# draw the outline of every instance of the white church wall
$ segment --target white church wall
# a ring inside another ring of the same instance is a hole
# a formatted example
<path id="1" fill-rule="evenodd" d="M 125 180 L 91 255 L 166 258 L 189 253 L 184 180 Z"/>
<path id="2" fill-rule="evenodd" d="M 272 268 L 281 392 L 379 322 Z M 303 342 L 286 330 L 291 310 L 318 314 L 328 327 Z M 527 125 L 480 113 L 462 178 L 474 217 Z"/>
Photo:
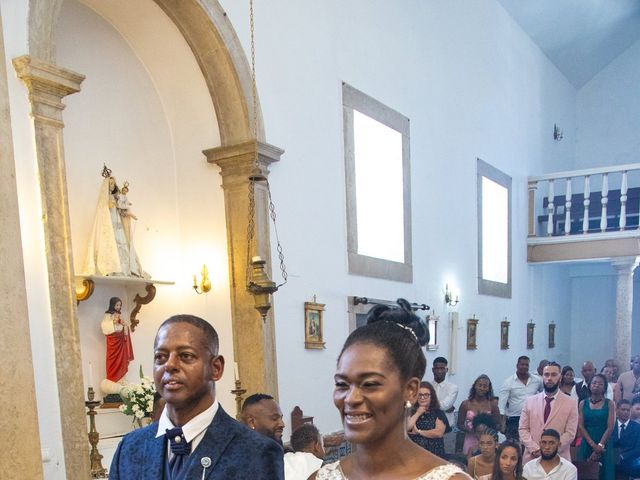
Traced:
<path id="1" fill-rule="evenodd" d="M 640 158 L 637 153 L 640 146 L 637 133 L 640 126 L 640 99 L 637 94 L 637 86 L 640 81 L 640 42 L 636 42 L 608 65 L 578 91 L 576 98 L 576 152 L 574 168 L 579 169 L 639 162 Z M 582 333 L 572 345 L 573 361 L 576 365 L 585 360 L 582 347 L 587 339 L 586 332 L 597 332 L 603 341 L 597 344 L 593 352 L 600 367 L 604 360 L 612 357 L 614 336 L 616 282 L 614 269 L 609 265 L 584 266 L 572 273 L 572 325 L 577 331 Z M 639 281 L 637 273 L 634 277 L 634 292 L 632 353 L 640 352 L 640 315 L 637 285 Z M 614 176 L 610 181 L 610 188 L 620 188 L 620 176 Z M 630 176 L 629 187 L 638 187 L 638 176 Z"/>
<path id="2" fill-rule="evenodd" d="M 612 266 L 607 263 L 578 265 L 571 267 L 571 320 L 573 335 L 571 339 L 571 350 L 572 354 L 571 363 L 578 377 L 583 362 L 589 360 L 593 361 L 597 368 L 601 368 L 607 359 L 614 357 L 615 337 L 616 287 L 616 275 Z"/>
<path id="3" fill-rule="evenodd" d="M 557 122 L 571 132 L 575 127 L 575 90 L 496 2 L 467 3 L 405 2 L 402 9 L 382 1 L 326 2 L 273 1 L 267 6 L 256 4 L 256 27 L 258 87 L 268 141 L 286 150 L 281 163 L 272 168 L 271 182 L 291 281 L 275 297 L 280 398 L 286 420 L 294 405 L 300 405 L 324 431 L 339 429 L 340 423 L 331 400 L 335 360 L 348 333 L 347 295 L 394 299 L 400 296 L 430 304 L 441 315 L 439 351 L 427 353 L 430 361 L 437 355 L 449 356 L 443 291 L 446 281 L 460 289 L 461 303 L 456 307 L 462 323 L 474 313 L 480 319 L 478 351 L 466 351 L 463 327 L 458 333 L 458 370 L 453 379 L 465 392 L 479 373 L 490 372 L 496 385 L 512 371 L 518 354 L 529 354 L 534 362 L 568 351 L 569 337 L 560 325 L 555 352 L 546 349 L 546 324 L 552 320 L 566 324 L 566 302 L 554 296 L 561 290 L 562 267 L 536 267 L 546 286 L 533 290 L 536 305 L 529 305 L 531 274 L 526 262 L 526 176 L 571 168 L 575 145 L 571 135 L 562 142 L 553 142 L 553 124 Z M 341 89 L 342 80 L 410 118 L 414 282 L 407 284 L 347 275 Z M 476 156 L 513 176 L 513 296 L 511 300 L 477 296 Z M 319 302 L 326 303 L 324 352 L 303 349 L 303 304 L 316 294 Z M 248 12 L 244 2 L 221 1 L 248 53 L 249 49 Z M 506 315 L 512 322 L 512 349 L 500 352 L 497 326 Z M 526 323 L 532 316 L 537 324 L 534 350 L 526 350 Z"/>
<path id="4" fill-rule="evenodd" d="M 592 360 L 598 369 L 602 367 L 606 360 L 615 356 L 616 285 L 617 279 L 615 269 L 608 263 L 598 263 L 571 267 L 571 320 L 573 335 L 571 341 L 571 365 L 578 369 L 585 360 Z M 632 354 L 640 354 L 640 300 L 638 293 L 640 285 L 640 279 L 634 274 L 634 292 L 632 322 Z M 621 371 L 629 370 L 629 365 L 622 365 Z"/>
<path id="5" fill-rule="evenodd" d="M 640 101 L 637 86 L 640 81 L 640 42 L 639 40 L 614 60 L 577 92 L 577 137 L 575 167 L 579 169 L 639 162 L 640 140 L 637 133 L 640 128 Z"/>

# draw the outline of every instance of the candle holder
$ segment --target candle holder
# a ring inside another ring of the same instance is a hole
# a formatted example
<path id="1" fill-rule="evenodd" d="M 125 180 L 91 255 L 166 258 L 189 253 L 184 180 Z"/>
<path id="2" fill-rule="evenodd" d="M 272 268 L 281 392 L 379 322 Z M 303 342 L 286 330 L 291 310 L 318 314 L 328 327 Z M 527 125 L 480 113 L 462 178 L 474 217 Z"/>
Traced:
<path id="1" fill-rule="evenodd" d="M 236 378 L 235 383 L 235 389 L 230 392 L 235 395 L 236 404 L 237 408 L 236 419 L 240 420 L 243 397 L 247 390 L 242 388 L 241 387 L 241 380 Z"/>
<path id="2" fill-rule="evenodd" d="M 95 393 L 93 388 L 89 387 L 87 392 L 88 400 L 84 402 L 88 410 L 87 414 L 90 420 L 90 428 L 88 434 L 89 442 L 91 446 L 90 456 L 91 472 L 92 478 L 107 478 L 107 470 L 102 465 L 101 461 L 103 457 L 99 452 L 97 446 L 99 439 L 99 434 L 96 429 L 95 420 L 97 413 L 95 410 L 102 402 L 95 400 Z"/>

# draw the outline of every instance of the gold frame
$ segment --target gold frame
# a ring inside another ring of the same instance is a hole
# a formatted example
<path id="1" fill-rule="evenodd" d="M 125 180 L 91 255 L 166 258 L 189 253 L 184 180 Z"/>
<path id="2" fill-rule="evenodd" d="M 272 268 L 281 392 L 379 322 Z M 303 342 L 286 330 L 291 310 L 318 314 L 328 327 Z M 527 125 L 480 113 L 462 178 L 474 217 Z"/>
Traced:
<path id="1" fill-rule="evenodd" d="M 506 320 L 505 320 L 501 322 L 500 337 L 500 349 L 505 350 L 509 349 L 509 330 L 510 322 Z"/>
<path id="2" fill-rule="evenodd" d="M 531 322 L 527 324 L 527 349 L 533 349 L 534 347 L 534 337 L 535 323 Z"/>
<path id="3" fill-rule="evenodd" d="M 304 302 L 305 314 L 305 349 L 322 349 L 326 348 L 323 339 L 323 316 L 325 308 L 325 304 L 323 304 L 312 302 Z"/>
<path id="4" fill-rule="evenodd" d="M 556 324 L 551 322 L 548 326 L 548 348 L 555 348 L 555 330 Z"/>
<path id="5" fill-rule="evenodd" d="M 477 349 L 477 325 L 480 320 L 473 318 L 467 320 L 467 350 L 473 350 Z"/>

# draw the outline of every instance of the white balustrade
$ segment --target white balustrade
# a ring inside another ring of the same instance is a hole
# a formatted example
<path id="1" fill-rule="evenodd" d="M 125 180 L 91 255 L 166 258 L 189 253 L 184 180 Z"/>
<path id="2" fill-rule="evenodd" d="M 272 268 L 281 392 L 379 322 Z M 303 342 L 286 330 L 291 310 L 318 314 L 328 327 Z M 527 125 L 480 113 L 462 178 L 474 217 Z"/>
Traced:
<path id="1" fill-rule="evenodd" d="M 620 203 L 621 201 L 620 214 L 619 225 L 620 231 L 624 230 L 626 226 L 626 212 L 627 192 L 628 188 L 627 181 L 628 183 L 627 176 L 627 172 L 623 171 L 622 175 L 621 188 L 621 192 Z"/>
<path id="2" fill-rule="evenodd" d="M 553 219 L 554 211 L 554 182 L 552 178 L 549 182 L 548 210 L 547 234 L 549 236 L 553 235 L 554 229 L 554 223 Z"/>
<path id="3" fill-rule="evenodd" d="M 584 235 L 600 233 L 615 234 L 615 232 L 608 230 L 610 219 L 616 220 L 619 215 L 619 220 L 610 226 L 623 231 L 628 230 L 629 219 L 640 216 L 640 196 L 637 191 L 640 186 L 640 163 L 606 167 L 547 174 L 528 178 L 529 208 L 528 234 L 530 238 L 540 234 L 548 236 L 559 235 L 572 235 L 572 221 L 578 228 L 577 233 Z M 582 198 L 582 220 L 577 211 L 571 212 L 574 194 Z M 602 178 L 600 192 L 592 192 L 592 183 L 597 181 Z M 593 193 L 600 196 L 600 202 L 592 204 L 590 197 Z M 556 216 L 556 208 L 561 208 L 564 203 L 564 212 L 559 212 L 562 216 Z M 599 228 L 595 231 L 589 227 L 599 220 Z M 538 225 L 543 226 L 546 220 L 546 228 L 538 234 Z M 546 210 L 542 207 L 545 195 L 547 200 Z M 564 196 L 563 202 L 556 198 L 556 193 L 559 197 Z M 599 211 L 592 209 L 599 204 Z M 564 225 L 555 223 L 564 221 Z"/>
<path id="4" fill-rule="evenodd" d="M 583 219 L 583 234 L 587 234 L 589 227 L 589 217 L 590 195 L 590 176 L 585 174 L 584 181 L 584 185 L 583 204 L 584 208 Z"/>
<path id="5" fill-rule="evenodd" d="M 571 200 L 572 196 L 572 180 L 569 176 L 566 181 L 565 208 L 565 235 L 569 235 L 571 231 L 571 208 L 572 204 Z"/>
<path id="6" fill-rule="evenodd" d="M 607 216 L 608 194 L 608 173 L 604 173 L 602 180 L 601 203 L 601 215 L 600 228 L 602 232 L 605 232 L 607 228 Z"/>

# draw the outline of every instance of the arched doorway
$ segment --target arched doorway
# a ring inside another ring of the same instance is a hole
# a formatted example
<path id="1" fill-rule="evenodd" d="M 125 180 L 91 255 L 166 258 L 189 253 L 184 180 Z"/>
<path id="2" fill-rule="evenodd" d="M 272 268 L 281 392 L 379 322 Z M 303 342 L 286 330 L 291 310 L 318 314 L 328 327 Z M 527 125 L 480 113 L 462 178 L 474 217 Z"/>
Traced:
<path id="1" fill-rule="evenodd" d="M 62 144 L 62 97 L 79 90 L 83 77 L 57 66 L 55 42 L 57 26 L 62 4 L 61 0 L 31 0 L 29 6 L 29 55 L 14 62 L 19 76 L 26 82 L 31 94 L 36 150 L 41 174 L 43 212 L 48 220 L 44 223 L 53 336 L 59 396 L 60 416 L 65 427 L 62 431 L 67 478 L 87 478 L 85 417 L 81 400 L 84 396 L 72 265 L 68 202 L 65 184 L 65 159 Z M 239 356 L 241 376 L 248 379 L 244 386 L 254 390 L 265 390 L 264 385 L 269 384 L 269 391 L 277 392 L 273 321 L 250 323 L 251 317 L 258 318 L 242 282 L 245 269 L 233 267 L 247 264 L 242 249 L 236 246 L 243 240 L 246 190 L 245 170 L 250 169 L 254 151 L 258 148 L 263 166 L 278 160 L 282 150 L 264 145 L 264 131 L 259 111 L 257 141 L 253 137 L 252 129 L 251 78 L 245 55 L 229 21 L 220 5 L 214 0 L 154 0 L 173 22 L 189 45 L 205 80 L 218 121 L 219 145 L 213 143 L 207 154 L 208 160 L 221 166 L 225 196 L 229 262 L 232 278 L 231 297 L 235 352 L 243 351 L 240 338 L 235 333 L 238 319 L 248 320 L 254 331 L 244 335 L 252 344 L 245 357 Z M 43 100 L 33 93 L 37 90 L 56 96 L 59 103 L 52 111 L 39 111 Z M 264 257 L 269 258 L 268 227 L 259 232 L 260 250 Z M 127 2 L 122 2 L 125 15 Z M 85 4 L 91 6 L 91 0 L 85 0 Z M 271 372 L 268 377 L 259 372 Z"/>

